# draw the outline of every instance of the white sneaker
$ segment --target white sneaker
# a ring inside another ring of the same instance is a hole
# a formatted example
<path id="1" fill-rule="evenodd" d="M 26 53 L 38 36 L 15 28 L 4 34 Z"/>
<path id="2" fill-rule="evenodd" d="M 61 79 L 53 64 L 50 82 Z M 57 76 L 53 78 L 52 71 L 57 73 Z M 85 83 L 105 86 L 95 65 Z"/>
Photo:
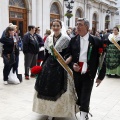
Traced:
<path id="1" fill-rule="evenodd" d="M 7 85 L 9 83 L 6 81 L 4 81 L 4 85 Z"/>

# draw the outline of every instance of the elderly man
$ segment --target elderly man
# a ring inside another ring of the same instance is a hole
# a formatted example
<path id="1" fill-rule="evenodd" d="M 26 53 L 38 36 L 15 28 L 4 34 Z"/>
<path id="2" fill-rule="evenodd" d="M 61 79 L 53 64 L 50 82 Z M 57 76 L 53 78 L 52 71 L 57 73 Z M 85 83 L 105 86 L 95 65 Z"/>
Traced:
<path id="1" fill-rule="evenodd" d="M 71 69 L 72 67 L 74 78 L 75 86 L 78 98 L 77 103 L 79 105 L 80 109 L 80 120 L 88 120 L 89 106 L 91 93 L 94 81 L 95 75 L 96 77 L 97 70 L 99 66 L 99 57 L 101 56 L 101 52 L 103 53 L 103 51 L 99 51 L 99 50 L 103 50 L 102 40 L 101 42 L 99 39 L 99 38 L 93 36 L 88 32 L 89 30 L 89 21 L 83 18 L 79 18 L 77 22 L 77 29 L 78 35 L 71 39 L 68 49 L 68 53 L 72 56 L 72 60 L 70 64 Z M 97 86 L 99 86 L 103 79 L 104 79 L 106 70 L 105 61 L 104 61 L 101 68 L 99 72 L 99 74 L 96 80 Z"/>

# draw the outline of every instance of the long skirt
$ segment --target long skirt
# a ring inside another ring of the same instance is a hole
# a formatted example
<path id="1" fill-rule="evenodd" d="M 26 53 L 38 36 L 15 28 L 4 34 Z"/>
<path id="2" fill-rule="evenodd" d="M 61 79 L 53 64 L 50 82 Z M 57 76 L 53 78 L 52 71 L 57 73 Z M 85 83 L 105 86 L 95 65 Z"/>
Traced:
<path id="1" fill-rule="evenodd" d="M 76 99 L 77 101 L 76 94 L 74 88 L 74 83 L 73 78 L 72 80 L 70 76 L 68 76 L 67 89 L 67 91 L 61 95 L 62 96 L 55 101 L 44 100 L 39 98 L 37 98 L 37 91 L 35 91 L 33 103 L 33 111 L 40 114 L 49 116 L 54 117 L 75 117 L 75 115 L 78 110 L 78 106 L 76 104 Z"/>
<path id="2" fill-rule="evenodd" d="M 107 67 L 106 72 L 106 74 L 109 74 L 107 75 L 112 74 L 110 75 L 114 74 L 120 76 L 120 51 L 113 45 L 115 44 L 113 44 L 109 45 L 109 47 L 107 49 L 106 62 Z"/>

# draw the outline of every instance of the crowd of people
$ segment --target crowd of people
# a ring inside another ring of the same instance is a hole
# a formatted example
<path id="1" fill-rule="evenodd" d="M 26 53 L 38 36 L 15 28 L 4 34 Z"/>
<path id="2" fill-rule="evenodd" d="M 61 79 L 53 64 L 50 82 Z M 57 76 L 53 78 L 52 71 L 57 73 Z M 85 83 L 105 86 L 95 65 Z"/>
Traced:
<path id="1" fill-rule="evenodd" d="M 19 52 L 20 48 L 22 50 L 24 54 L 24 58 L 25 74 L 25 79 L 28 80 L 29 80 L 29 69 L 30 69 L 37 64 L 38 65 L 40 65 L 44 58 L 44 43 L 46 39 L 51 33 L 51 31 L 47 29 L 44 38 L 43 38 L 39 35 L 40 33 L 40 28 L 35 26 L 31 25 L 28 26 L 28 32 L 24 35 L 22 39 L 21 38 L 17 33 L 17 26 L 10 23 L 8 27 L 4 30 L 0 40 L 1 45 L 0 46 L 1 50 L 0 48 L 1 55 L 3 58 L 4 67 L 3 70 L 3 78 L 5 86 L 7 83 L 8 85 L 8 77 L 11 69 L 13 69 L 13 72 L 15 72 L 17 76 L 18 72 L 19 56 Z M 36 77 L 35 76 L 31 74 L 30 76 L 32 77 Z"/>
<path id="2" fill-rule="evenodd" d="M 110 75 L 115 75 L 120 76 L 120 36 L 118 27 L 114 27 L 112 31 L 106 30 L 106 32 L 96 32 L 95 36 L 93 35 L 91 30 L 89 30 L 89 21 L 83 18 L 79 18 L 77 21 L 77 26 L 73 28 L 69 27 L 66 31 L 64 25 L 61 21 L 57 19 L 53 20 L 52 25 L 52 31 L 47 29 L 43 39 L 40 35 L 40 28 L 33 25 L 28 25 L 28 32 L 24 35 L 22 40 L 24 57 L 25 79 L 29 80 L 31 76 L 35 78 L 36 74 L 31 73 L 31 69 L 35 66 L 42 66 L 42 70 L 37 75 L 35 85 L 35 93 L 33 103 L 33 111 L 48 116 L 47 120 L 53 120 L 57 117 L 75 117 L 76 112 L 80 111 L 80 120 L 88 120 L 89 109 L 91 93 L 96 75 L 97 74 L 96 82 L 98 87 L 100 85 L 105 76 L 105 74 Z M 17 25 L 10 24 L 3 33 L 3 34 L 0 40 L 2 44 L 2 54 L 4 66 L 3 72 L 3 76 L 4 84 L 8 84 L 9 78 L 8 78 L 11 69 L 18 75 L 19 53 L 19 38 L 17 34 Z"/>

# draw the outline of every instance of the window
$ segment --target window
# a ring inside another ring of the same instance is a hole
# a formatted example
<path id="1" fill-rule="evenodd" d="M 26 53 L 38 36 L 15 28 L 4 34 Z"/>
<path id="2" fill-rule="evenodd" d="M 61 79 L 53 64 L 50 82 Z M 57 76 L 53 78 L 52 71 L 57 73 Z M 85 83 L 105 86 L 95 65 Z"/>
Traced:
<path id="1" fill-rule="evenodd" d="M 50 13 L 56 14 L 60 14 L 59 11 L 58 5 L 55 3 L 53 3 L 50 10 Z"/>
<path id="2" fill-rule="evenodd" d="M 25 5 L 24 0 L 9 0 L 9 5 L 12 6 L 25 8 Z"/>
<path id="3" fill-rule="evenodd" d="M 83 15 L 81 15 L 82 12 L 78 9 L 76 12 L 75 17 L 77 18 L 79 18 Z"/>
<path id="4" fill-rule="evenodd" d="M 16 12 L 10 11 L 10 18 L 14 18 L 23 19 L 23 14 L 22 13 L 18 13 Z"/>

